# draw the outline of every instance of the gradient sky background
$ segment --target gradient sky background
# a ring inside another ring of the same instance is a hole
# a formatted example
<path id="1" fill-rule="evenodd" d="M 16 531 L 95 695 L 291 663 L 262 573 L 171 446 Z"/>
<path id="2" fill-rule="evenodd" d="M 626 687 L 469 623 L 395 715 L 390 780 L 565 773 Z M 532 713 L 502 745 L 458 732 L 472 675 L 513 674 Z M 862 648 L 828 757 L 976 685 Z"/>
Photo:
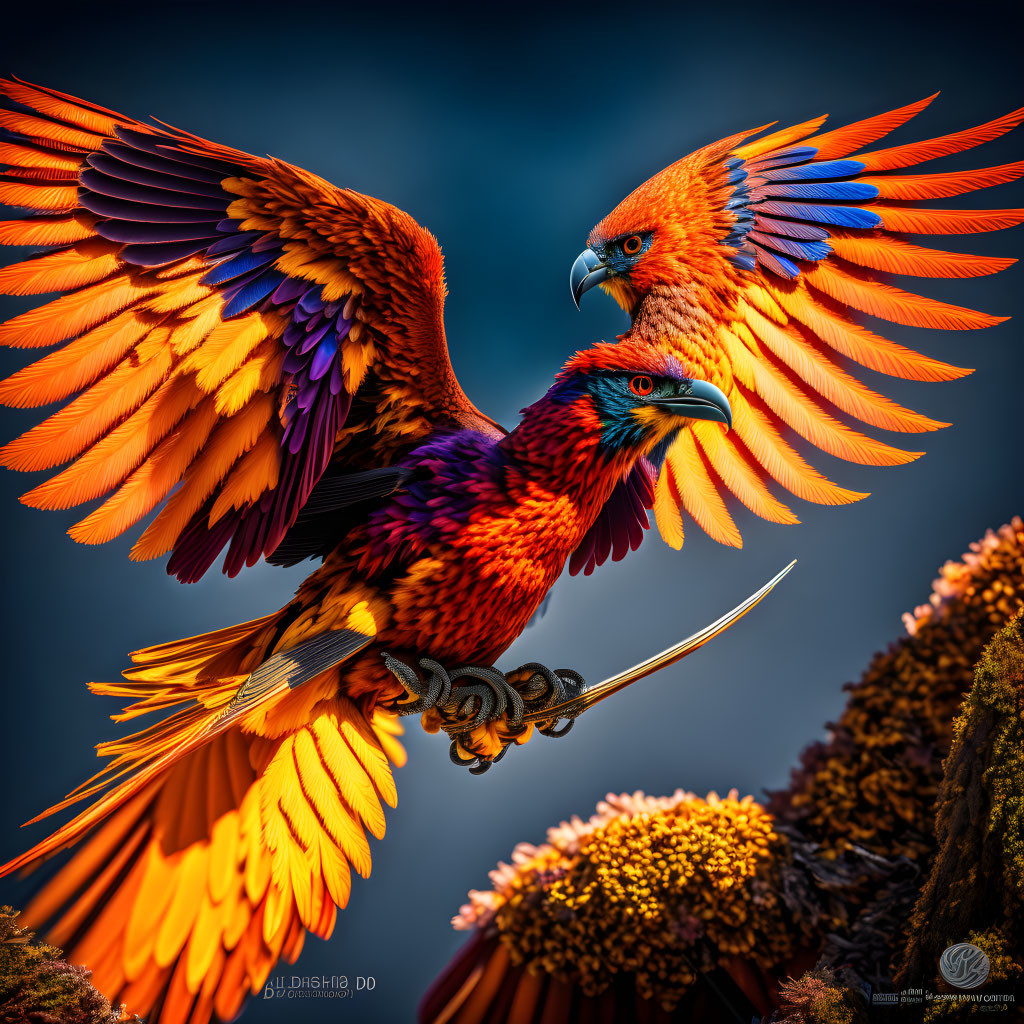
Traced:
<path id="1" fill-rule="evenodd" d="M 595 292 L 577 314 L 567 290 L 568 271 L 592 224 L 644 178 L 709 140 L 775 119 L 791 123 L 828 111 L 840 125 L 942 90 L 944 95 L 894 140 L 939 135 L 998 116 L 1023 102 L 1019 41 L 1008 7 L 978 2 L 955 21 L 942 5 L 794 4 L 571 5 L 564 13 L 517 11 L 484 16 L 441 4 L 415 6 L 264 4 L 25 6 L 20 24 L 5 16 L 0 68 L 138 116 L 150 115 L 242 149 L 273 154 L 404 207 L 439 237 L 448 259 L 448 336 L 456 371 L 473 400 L 507 425 L 542 392 L 571 350 L 621 331 L 626 321 L 609 299 Z M 1018 320 L 975 334 L 885 327 L 887 336 L 978 372 L 959 382 L 931 386 L 864 377 L 898 400 L 956 426 L 919 441 L 929 454 L 909 467 L 870 470 L 816 455 L 816 464 L 844 485 L 876 493 L 843 509 L 796 504 L 802 527 L 773 526 L 741 511 L 744 551 L 719 547 L 692 528 L 683 552 L 672 552 L 652 533 L 640 553 L 591 577 L 560 582 L 546 617 L 520 640 L 502 663 L 571 665 L 593 680 L 640 660 L 717 617 L 796 556 L 797 570 L 758 611 L 708 649 L 587 714 L 563 742 L 538 738 L 478 779 L 449 764 L 445 740 L 409 727 L 409 765 L 398 773 L 399 800 L 368 881 L 358 881 L 331 942 L 309 941 L 298 966 L 278 973 L 373 975 L 377 988 L 355 1000 L 294 1003 L 294 1021 L 410 1021 L 419 994 L 462 940 L 447 924 L 469 888 L 486 886 L 486 872 L 520 840 L 539 841 L 547 827 L 574 813 L 586 816 L 608 790 L 758 792 L 784 784 L 799 752 L 843 706 L 841 686 L 901 631 L 900 614 L 926 599 L 938 565 L 1024 508 L 1018 444 L 1024 359 Z M 157 563 L 129 564 L 130 538 L 101 549 L 76 546 L 62 533 L 79 515 L 29 511 L 15 500 L 32 482 L 9 473 L 0 478 L 0 558 L 4 567 L 5 723 L 0 853 L 5 859 L 44 833 L 16 828 L 95 769 L 91 745 L 116 733 L 106 717 L 117 705 L 86 694 L 85 680 L 115 678 L 131 649 L 253 618 L 283 604 L 308 569 L 258 568 L 231 582 L 213 571 L 199 586 L 178 586 Z M 927 283 L 927 293 L 995 313 L 1024 315 L 1020 266 L 991 279 Z M 1019 232 L 924 241 L 952 249 L 1020 256 L 1024 235 Z M 1024 157 L 1024 138 L 1018 133 L 935 169 L 993 165 Z M 247 1022 L 279 1021 L 281 1004 L 253 1000 L 243 1018 Z M 0 430 L 6 440 L 36 421 L 33 415 L 4 411 Z M 977 205 L 1022 205 L 1024 190 L 1004 185 Z M 5 881 L 0 901 L 24 902 L 26 887 Z M 4 352 L 0 371 L 23 365 L 23 354 Z M 3 300 L 4 318 L 26 307 L 23 300 Z"/>

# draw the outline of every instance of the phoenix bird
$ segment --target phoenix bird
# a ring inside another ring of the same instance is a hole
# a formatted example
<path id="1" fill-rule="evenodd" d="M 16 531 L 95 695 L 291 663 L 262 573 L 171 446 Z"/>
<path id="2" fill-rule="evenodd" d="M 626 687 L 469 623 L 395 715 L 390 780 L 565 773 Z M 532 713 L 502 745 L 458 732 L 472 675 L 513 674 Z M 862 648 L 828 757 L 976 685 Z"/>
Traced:
<path id="1" fill-rule="evenodd" d="M 902 325 L 953 330 L 984 328 L 1005 319 L 905 291 L 889 282 L 890 274 L 934 278 L 968 278 L 997 273 L 1017 260 L 937 250 L 910 243 L 903 235 L 960 235 L 998 230 L 1022 223 L 1024 210 L 975 210 L 921 208 L 919 201 L 958 196 L 1022 177 L 1024 160 L 982 169 L 921 173 L 893 173 L 992 141 L 1022 123 L 1024 109 L 962 132 L 886 148 L 869 147 L 930 105 L 934 97 L 822 134 L 824 116 L 753 139 L 748 131 L 705 147 L 665 169 L 635 190 L 594 228 L 570 275 L 574 300 L 596 285 L 611 294 L 632 318 L 624 339 L 652 345 L 674 355 L 697 377 L 713 382 L 728 396 L 735 422 L 729 434 L 700 423 L 680 433 L 667 452 L 656 482 L 655 514 L 662 537 L 675 548 L 683 545 L 683 511 L 716 541 L 739 548 L 743 539 L 724 498 L 734 498 L 762 518 L 779 523 L 798 522 L 792 510 L 771 490 L 771 483 L 805 501 L 830 505 L 851 503 L 867 496 L 835 484 L 806 462 L 789 440 L 794 434 L 840 460 L 879 466 L 909 463 L 923 454 L 895 448 L 848 426 L 840 414 L 889 431 L 919 433 L 950 425 L 909 410 L 867 387 L 848 370 L 849 361 L 894 377 L 924 381 L 949 381 L 971 373 L 887 340 L 855 319 L 857 312 Z"/>
<path id="2" fill-rule="evenodd" d="M 600 283 L 633 315 L 626 337 L 572 355 L 552 387 L 508 434 L 472 405 L 453 376 L 443 330 L 444 274 L 438 242 L 404 212 L 275 159 L 251 156 L 166 126 L 145 124 L 53 90 L 6 81 L 0 201 L 32 212 L 0 225 L 0 243 L 44 247 L 44 253 L 0 271 L 0 288 L 11 294 L 67 293 L 0 326 L 0 342 L 21 348 L 61 347 L 0 383 L 0 401 L 22 408 L 71 401 L 0 452 L 2 464 L 24 472 L 67 466 L 24 496 L 32 507 L 65 508 L 103 499 L 70 533 L 85 544 L 109 541 L 159 509 L 132 550 L 136 559 L 169 555 L 168 570 L 184 581 L 198 580 L 222 553 L 229 575 L 256 561 L 324 560 L 284 608 L 256 621 L 137 652 L 122 682 L 91 687 L 130 701 L 118 721 L 154 714 L 154 725 L 98 747 L 108 766 L 46 814 L 92 799 L 85 810 L 2 870 L 30 868 L 70 845 L 75 850 L 25 913 L 90 969 L 103 993 L 167 1024 L 231 1019 L 282 957 L 295 960 L 307 931 L 327 937 L 349 893 L 351 871 L 369 872 L 367 833 L 384 835 L 383 805 L 396 802 L 390 764 L 403 761 L 393 716 L 414 711 L 452 735 L 455 759 L 483 768 L 538 727 L 546 732 L 637 677 L 700 646 L 754 604 L 772 584 L 692 639 L 597 687 L 533 664 L 507 675 L 491 667 L 524 628 L 565 566 L 587 572 L 641 543 L 651 507 L 668 542 L 682 542 L 681 506 L 717 539 L 739 542 L 719 490 L 726 488 L 766 519 L 794 521 L 765 483 L 769 477 L 806 499 L 836 503 L 855 499 L 808 467 L 780 430 L 785 422 L 826 450 L 880 465 L 912 458 L 849 429 L 812 394 L 887 428 L 926 430 L 938 425 L 869 392 L 827 355 L 828 348 L 900 375 L 939 380 L 966 373 L 887 342 L 853 322 L 846 307 L 935 326 L 982 327 L 996 319 L 904 293 L 848 265 L 959 276 L 996 271 L 1009 262 L 921 250 L 890 232 L 988 230 L 1021 222 L 1024 211 L 933 211 L 898 205 L 906 199 L 964 191 L 1020 175 L 1024 164 L 945 177 L 884 173 L 992 138 L 1020 122 L 1024 113 L 934 142 L 845 159 L 912 115 L 923 103 L 822 136 L 817 121 L 751 141 L 748 132 L 699 151 L 640 188 L 596 228 L 571 277 L 575 298 Z"/>

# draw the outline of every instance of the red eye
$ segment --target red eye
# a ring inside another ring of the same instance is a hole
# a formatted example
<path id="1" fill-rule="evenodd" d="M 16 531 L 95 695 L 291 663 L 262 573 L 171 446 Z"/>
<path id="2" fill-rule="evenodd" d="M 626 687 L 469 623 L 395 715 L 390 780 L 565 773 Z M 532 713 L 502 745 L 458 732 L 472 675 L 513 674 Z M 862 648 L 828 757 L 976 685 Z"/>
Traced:
<path id="1" fill-rule="evenodd" d="M 654 386 L 652 379 L 646 375 L 638 375 L 630 380 L 630 387 L 634 394 L 643 397 L 650 395 L 653 390 Z"/>
<path id="2" fill-rule="evenodd" d="M 638 254 L 642 247 L 642 238 L 638 235 L 634 235 L 627 238 L 622 244 L 622 248 L 624 253 L 631 256 Z"/>

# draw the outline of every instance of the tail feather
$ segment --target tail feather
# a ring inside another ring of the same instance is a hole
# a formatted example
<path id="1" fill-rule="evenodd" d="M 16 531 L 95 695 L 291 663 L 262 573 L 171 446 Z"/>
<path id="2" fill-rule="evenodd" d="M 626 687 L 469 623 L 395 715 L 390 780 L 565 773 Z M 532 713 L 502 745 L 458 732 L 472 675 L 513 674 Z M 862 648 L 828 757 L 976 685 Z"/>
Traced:
<path id="1" fill-rule="evenodd" d="M 277 960 L 295 961 L 308 931 L 327 938 L 348 898 L 352 868 L 365 877 L 371 866 L 366 833 L 384 835 L 383 805 L 397 802 L 389 763 L 403 762 L 396 721 L 337 695 L 337 674 L 324 674 L 302 685 L 303 701 L 313 687 L 318 695 L 307 720 L 270 738 L 245 731 L 245 720 L 223 716 L 238 688 L 276 635 L 274 616 L 208 635 L 138 652 L 133 659 L 152 678 L 95 688 L 148 702 L 148 709 L 186 705 L 155 725 L 99 748 L 112 762 L 48 813 L 93 796 L 93 804 L 30 850 L 0 868 L 0 874 L 35 867 L 67 846 L 81 844 L 30 904 L 23 915 L 32 928 L 45 928 L 73 961 L 91 968 L 95 984 L 107 997 L 158 1024 L 202 1024 L 233 1019 L 248 994 L 260 991 Z M 218 679 L 207 674 L 211 663 L 229 664 L 233 674 Z M 292 691 L 285 685 L 268 696 L 283 709 Z M 280 674 L 278 654 L 264 661 Z"/>

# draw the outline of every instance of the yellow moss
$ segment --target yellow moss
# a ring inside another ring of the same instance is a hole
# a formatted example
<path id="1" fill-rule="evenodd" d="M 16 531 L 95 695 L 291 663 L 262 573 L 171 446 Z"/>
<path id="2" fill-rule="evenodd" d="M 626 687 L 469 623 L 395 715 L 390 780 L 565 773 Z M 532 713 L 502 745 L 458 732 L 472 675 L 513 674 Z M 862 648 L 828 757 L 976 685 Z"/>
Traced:
<path id="1" fill-rule="evenodd" d="M 976 718 L 994 717 L 994 735 L 985 738 L 990 745 L 985 767 L 985 784 L 990 803 L 989 828 L 1002 845 L 1004 882 L 1018 894 L 1024 894 L 1024 719 L 1024 634 L 1021 619 L 1017 619 L 996 636 L 984 653 L 977 667 L 975 683 L 954 726 L 954 746 L 969 742 L 971 730 Z"/>
<path id="2" fill-rule="evenodd" d="M 771 816 L 749 797 L 740 801 L 734 791 L 722 800 L 714 792 L 705 800 L 684 792 L 660 801 L 637 795 L 611 798 L 588 824 L 577 821 L 552 830 L 544 847 L 518 847 L 515 866 L 499 868 L 494 892 L 471 894 L 476 908 L 465 908 L 476 924 L 483 913 L 494 922 L 515 963 L 530 963 L 560 977 L 576 979 L 587 994 L 600 993 L 620 971 L 634 974 L 638 993 L 667 1007 L 674 1006 L 708 964 L 739 956 L 767 970 L 785 961 L 804 932 L 782 903 L 779 869 L 788 856 L 788 843 L 774 831 Z"/>

